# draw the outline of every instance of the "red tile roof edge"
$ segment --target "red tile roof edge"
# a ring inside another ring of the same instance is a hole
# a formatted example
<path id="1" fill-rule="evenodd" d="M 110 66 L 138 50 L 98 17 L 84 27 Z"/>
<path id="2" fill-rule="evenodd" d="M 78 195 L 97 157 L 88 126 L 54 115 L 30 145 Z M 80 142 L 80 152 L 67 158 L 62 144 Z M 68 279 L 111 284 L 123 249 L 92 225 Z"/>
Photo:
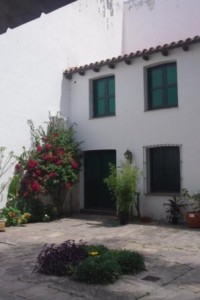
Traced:
<path id="1" fill-rule="evenodd" d="M 133 53 L 123 55 L 123 56 L 114 57 L 110 59 L 103 60 L 98 62 L 88 64 L 78 67 L 70 68 L 64 71 L 63 75 L 64 74 L 66 78 L 71 79 L 73 74 L 75 73 L 79 73 L 80 75 L 84 75 L 86 70 L 92 70 L 92 68 L 95 72 L 99 72 L 100 67 L 107 65 L 111 67 L 109 68 L 115 68 L 112 66 L 116 63 L 124 61 L 128 64 L 132 63 L 131 62 L 131 59 L 139 57 L 143 57 L 144 59 L 148 60 L 148 56 L 152 54 L 161 52 L 164 56 L 168 54 L 168 50 L 182 47 L 183 50 L 186 51 L 188 50 L 188 46 L 192 44 L 199 43 L 200 43 L 200 36 L 196 36 L 192 38 L 188 38 L 184 40 L 180 40 L 177 42 L 173 42 L 169 44 L 159 45 L 155 47 L 152 47 L 148 49 L 144 49 L 141 51 L 137 51 Z"/>

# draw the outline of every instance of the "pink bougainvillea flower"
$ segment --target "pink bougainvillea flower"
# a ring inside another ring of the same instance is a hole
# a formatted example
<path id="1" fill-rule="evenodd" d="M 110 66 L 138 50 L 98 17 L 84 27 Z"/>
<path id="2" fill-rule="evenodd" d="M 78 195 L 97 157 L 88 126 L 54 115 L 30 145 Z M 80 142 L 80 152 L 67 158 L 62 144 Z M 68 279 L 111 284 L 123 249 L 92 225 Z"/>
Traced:
<path id="1" fill-rule="evenodd" d="M 42 160 L 46 160 L 44 161 L 48 160 L 49 156 L 48 158 L 48 155 L 44 155 L 42 158 L 44 159 Z"/>
<path id="2" fill-rule="evenodd" d="M 72 184 L 69 182 L 66 183 L 66 188 L 69 189 L 71 188 Z"/>
<path id="3" fill-rule="evenodd" d="M 41 170 L 39 169 L 34 172 L 39 176 L 41 175 Z"/>
<path id="4" fill-rule="evenodd" d="M 49 152 L 48 155 L 48 160 L 52 160 L 53 159 L 53 155 L 52 152 Z"/>
<path id="5" fill-rule="evenodd" d="M 62 162 L 57 156 L 56 158 L 55 156 L 54 161 L 56 165 L 60 165 Z"/>
<path id="6" fill-rule="evenodd" d="M 66 152 L 64 149 L 59 149 L 58 148 L 57 153 L 59 156 L 64 156 Z"/>
<path id="7" fill-rule="evenodd" d="M 38 165 L 37 161 L 30 159 L 27 166 L 27 169 L 31 169 L 37 166 Z"/>
<path id="8" fill-rule="evenodd" d="M 52 145 L 49 143 L 47 143 L 46 142 L 45 147 L 47 150 L 52 148 Z"/>
<path id="9" fill-rule="evenodd" d="M 15 168 L 16 172 L 18 172 L 22 171 L 22 167 L 21 164 L 17 163 L 19 164 L 16 164 Z"/>
<path id="10" fill-rule="evenodd" d="M 49 172 L 49 178 L 54 178 L 58 176 L 59 175 L 55 172 L 51 172 L 50 174 Z"/>
<path id="11" fill-rule="evenodd" d="M 43 147 L 42 149 L 42 146 L 38 145 L 36 148 L 36 149 L 38 152 L 42 151 Z"/>
<path id="12" fill-rule="evenodd" d="M 49 161 L 53 160 L 53 156 L 52 152 L 49 153 L 43 156 L 43 159 L 47 161 Z"/>
<path id="13" fill-rule="evenodd" d="M 73 159 L 71 165 L 73 169 L 77 169 L 78 167 L 78 163 L 74 160 Z"/>
<path id="14" fill-rule="evenodd" d="M 32 190 L 35 191 L 39 191 L 40 190 L 40 186 L 37 182 L 33 182 L 32 186 Z"/>

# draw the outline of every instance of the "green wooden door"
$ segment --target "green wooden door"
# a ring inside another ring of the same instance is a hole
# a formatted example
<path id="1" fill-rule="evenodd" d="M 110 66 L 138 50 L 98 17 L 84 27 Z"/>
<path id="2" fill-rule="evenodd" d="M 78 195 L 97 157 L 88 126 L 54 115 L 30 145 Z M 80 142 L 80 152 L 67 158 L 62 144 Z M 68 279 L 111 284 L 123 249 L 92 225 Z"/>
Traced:
<path id="1" fill-rule="evenodd" d="M 98 150 L 96 151 L 91 151 L 85 152 L 84 159 L 84 178 L 85 204 L 85 208 L 102 209 L 115 209 L 115 203 L 104 182 L 103 183 L 104 178 L 108 176 L 109 168 L 109 163 L 116 165 L 116 150 Z"/>

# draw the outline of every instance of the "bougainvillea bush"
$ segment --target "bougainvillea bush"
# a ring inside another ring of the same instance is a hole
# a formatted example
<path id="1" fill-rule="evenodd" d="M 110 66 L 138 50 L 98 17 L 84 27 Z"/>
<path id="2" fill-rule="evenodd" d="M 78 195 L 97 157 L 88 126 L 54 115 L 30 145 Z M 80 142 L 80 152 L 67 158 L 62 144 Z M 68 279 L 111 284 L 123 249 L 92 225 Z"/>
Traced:
<path id="1" fill-rule="evenodd" d="M 41 126 L 37 129 L 35 129 L 33 122 L 29 120 L 28 122 L 31 132 L 32 148 L 28 152 L 25 148 L 19 159 L 15 169 L 17 173 L 22 175 L 18 195 L 19 199 L 37 199 L 43 195 L 50 195 L 59 213 L 63 214 L 63 204 L 67 194 L 71 189 L 73 185 L 78 179 L 81 164 L 80 147 L 80 143 L 75 141 L 75 123 L 71 127 L 58 116 L 52 118 L 50 115 L 47 130 L 44 130 Z"/>

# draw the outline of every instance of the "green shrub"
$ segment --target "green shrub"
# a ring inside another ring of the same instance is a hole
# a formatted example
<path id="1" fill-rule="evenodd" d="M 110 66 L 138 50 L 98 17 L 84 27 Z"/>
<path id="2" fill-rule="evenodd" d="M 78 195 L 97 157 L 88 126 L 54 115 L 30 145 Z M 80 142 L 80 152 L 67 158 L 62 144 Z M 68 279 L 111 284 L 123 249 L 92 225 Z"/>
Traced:
<path id="1" fill-rule="evenodd" d="M 6 225 L 7 226 L 15 226 L 27 223 L 29 218 L 32 216 L 27 212 L 22 213 L 21 211 L 15 208 L 11 207 L 6 207 L 0 210 L 0 217 L 1 219 L 5 219 Z"/>
<path id="2" fill-rule="evenodd" d="M 130 274 L 132 275 L 145 270 L 145 266 L 143 256 L 135 251 L 121 250 L 110 250 L 103 245 L 87 245 L 83 242 L 76 243 L 73 241 L 69 240 L 59 245 L 53 244 L 49 246 L 45 245 L 43 249 L 38 256 L 35 271 L 37 271 L 49 275 L 65 276 L 66 275 L 70 276 L 74 280 L 91 284 L 107 284 L 115 282 L 121 274 Z"/>
<path id="3" fill-rule="evenodd" d="M 27 212 L 29 212 L 31 215 L 30 222 L 41 222 L 43 221 L 44 213 L 44 207 L 42 203 L 42 202 L 37 199 L 25 199 L 23 198 L 19 199 L 20 198 L 16 199 L 16 205 L 17 209 L 19 209 L 22 213 Z"/>
<path id="4" fill-rule="evenodd" d="M 144 258 L 143 257 L 140 253 L 134 251 L 124 250 L 115 250 L 113 251 L 112 251 L 115 258 L 121 269 L 122 274 L 135 274 L 144 270 L 145 270 Z"/>
<path id="5" fill-rule="evenodd" d="M 117 207 L 120 213 L 121 212 L 129 212 L 131 205 L 134 205 L 136 200 L 137 185 L 139 174 L 138 168 L 131 163 L 131 162 L 127 160 L 127 161 L 121 163 L 121 164 L 120 168 L 116 168 L 114 165 L 110 165 L 110 168 L 108 177 L 104 179 L 104 183 L 107 185 L 108 189 L 116 200 L 117 202 Z"/>
<path id="6" fill-rule="evenodd" d="M 85 282 L 91 284 L 107 284 L 115 282 L 119 277 L 121 273 L 120 267 L 111 252 L 105 252 L 105 253 L 99 256 L 98 255 L 92 256 L 90 256 L 77 266 L 74 271 L 73 278 L 74 279 L 81 282 Z"/>
<path id="7" fill-rule="evenodd" d="M 50 221 L 58 219 L 59 215 L 57 208 L 53 205 L 48 204 L 43 206 L 43 213 L 45 218 L 45 214 L 46 215 L 48 216 Z"/>

